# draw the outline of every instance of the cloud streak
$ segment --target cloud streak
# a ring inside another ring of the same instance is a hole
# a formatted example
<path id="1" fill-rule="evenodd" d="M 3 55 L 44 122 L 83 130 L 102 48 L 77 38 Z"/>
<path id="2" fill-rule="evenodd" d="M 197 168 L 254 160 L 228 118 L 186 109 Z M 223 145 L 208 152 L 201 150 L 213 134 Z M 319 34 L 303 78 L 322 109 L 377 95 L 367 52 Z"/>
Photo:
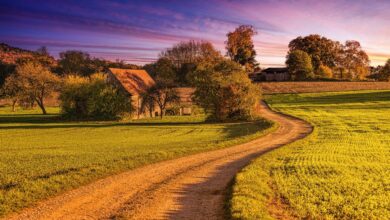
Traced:
<path id="1" fill-rule="evenodd" d="M 79 1 L 73 0 L 60 2 L 42 1 L 25 1 L 13 0 L 0 3 L 0 41 L 5 42 L 28 49 L 35 48 L 41 45 L 46 45 L 52 53 L 57 53 L 62 50 L 77 49 L 88 51 L 93 55 L 109 59 L 120 59 L 140 63 L 155 61 L 160 51 L 178 42 L 193 39 L 201 39 L 211 41 L 217 48 L 223 52 L 227 32 L 231 31 L 240 24 L 249 24 L 254 26 L 259 34 L 254 38 L 259 61 L 263 66 L 276 65 L 283 65 L 289 41 L 297 36 L 317 33 L 342 42 L 349 39 L 359 40 L 369 53 L 373 65 L 382 64 L 390 55 L 390 43 L 388 39 L 390 22 L 390 2 L 377 0 L 349 0 L 331 1 L 287 0 L 283 1 L 265 0 L 246 0 L 238 1 L 230 0 L 188 1 L 171 0 L 163 1 L 152 0 L 114 1 Z"/>

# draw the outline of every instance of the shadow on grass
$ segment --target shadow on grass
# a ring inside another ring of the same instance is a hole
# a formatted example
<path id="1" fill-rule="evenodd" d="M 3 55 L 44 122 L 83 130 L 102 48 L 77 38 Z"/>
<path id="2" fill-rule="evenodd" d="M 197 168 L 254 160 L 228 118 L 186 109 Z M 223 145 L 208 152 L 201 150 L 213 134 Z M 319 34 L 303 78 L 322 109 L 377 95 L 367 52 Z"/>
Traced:
<path id="1" fill-rule="evenodd" d="M 304 97 L 297 95 L 297 99 L 289 100 L 282 100 L 279 102 L 288 103 L 297 103 L 304 104 L 308 103 L 313 104 L 333 104 L 364 103 L 373 102 L 386 101 L 390 101 L 390 91 L 386 91 L 384 92 L 368 92 L 364 93 L 364 92 L 344 94 L 337 94 L 323 95 L 311 97 Z"/>

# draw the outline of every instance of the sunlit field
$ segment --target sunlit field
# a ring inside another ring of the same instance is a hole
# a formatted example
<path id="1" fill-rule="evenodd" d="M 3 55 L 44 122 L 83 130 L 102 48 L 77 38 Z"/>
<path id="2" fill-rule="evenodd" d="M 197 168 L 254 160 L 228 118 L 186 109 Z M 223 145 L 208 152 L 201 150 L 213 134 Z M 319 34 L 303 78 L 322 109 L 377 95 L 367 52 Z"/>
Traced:
<path id="1" fill-rule="evenodd" d="M 261 121 L 250 123 L 206 124 L 203 117 L 167 117 L 162 120 L 158 119 L 152 119 L 129 122 L 75 122 L 63 121 L 58 118 L 58 109 L 54 108 L 48 109 L 51 114 L 46 116 L 40 115 L 38 110 L 11 112 L 9 107 L 2 107 L 0 111 L 0 216 L 33 203 L 41 199 L 105 176 L 151 163 L 203 151 L 220 148 L 251 140 L 269 131 L 272 126 L 269 122 Z"/>
<path id="2" fill-rule="evenodd" d="M 247 219 L 288 219 L 292 218 L 309 219 L 390 219 L 390 91 L 384 91 L 354 92 L 284 95 L 274 95 L 267 98 L 273 109 L 302 118 L 314 125 L 314 131 L 309 137 L 266 154 L 259 158 L 237 175 L 231 202 L 231 213 L 234 218 Z"/>

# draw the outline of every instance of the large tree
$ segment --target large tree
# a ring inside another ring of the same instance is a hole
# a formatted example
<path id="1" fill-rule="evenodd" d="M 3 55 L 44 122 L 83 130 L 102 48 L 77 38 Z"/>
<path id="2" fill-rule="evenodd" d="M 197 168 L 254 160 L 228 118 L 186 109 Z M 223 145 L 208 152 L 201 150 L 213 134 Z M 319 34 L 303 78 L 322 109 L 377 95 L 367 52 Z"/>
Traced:
<path id="1" fill-rule="evenodd" d="M 62 75 L 66 75 L 73 74 L 83 76 L 88 76 L 94 73 L 95 69 L 91 66 L 91 59 L 89 54 L 81 51 L 75 51 L 71 50 L 69 51 L 61 52 L 60 55 L 59 66 L 60 64 L 60 71 Z"/>
<path id="2" fill-rule="evenodd" d="M 368 73 L 369 71 L 369 58 L 365 51 L 362 48 L 359 42 L 357 41 L 346 41 L 345 46 L 344 44 L 343 51 L 341 57 L 341 63 L 347 72 L 347 77 L 350 79 L 364 79 Z"/>
<path id="3" fill-rule="evenodd" d="M 18 83 L 14 85 L 21 91 L 15 94 L 23 98 L 28 98 L 36 102 L 41 109 L 43 114 L 47 114 L 45 107 L 44 100 L 51 95 L 56 88 L 58 88 L 59 78 L 48 70 L 48 69 L 38 62 L 29 61 L 18 65 L 16 68 L 15 77 Z"/>
<path id="4" fill-rule="evenodd" d="M 336 66 L 338 61 L 338 57 L 342 49 L 342 47 L 340 43 L 319 35 L 308 35 L 310 36 L 301 37 L 301 36 L 293 40 L 289 44 L 289 52 L 296 50 L 300 50 L 306 52 L 311 58 L 313 67 L 316 72 L 321 64 L 332 68 Z"/>
<path id="5" fill-rule="evenodd" d="M 258 65 L 257 61 L 255 60 L 256 52 L 254 48 L 253 36 L 257 34 L 255 30 L 252 26 L 245 25 L 241 25 L 232 32 L 227 33 L 228 40 L 224 43 L 226 44 L 227 55 L 234 61 L 244 66 L 247 72 L 252 72 Z"/>
<path id="6" fill-rule="evenodd" d="M 193 74 L 194 82 L 196 90 L 194 96 L 195 102 L 205 109 L 209 114 L 212 120 L 222 121 L 238 119 L 245 120 L 253 119 L 256 114 L 256 108 L 260 99 L 261 93 L 259 87 L 253 84 L 246 73 L 237 62 L 224 59 L 222 59 L 215 63 L 205 62 L 201 63 Z"/>
<path id="7" fill-rule="evenodd" d="M 213 62 L 213 61 L 222 57 L 219 51 L 216 50 L 211 43 L 204 41 L 192 41 L 178 43 L 171 48 L 165 50 L 161 53 L 158 61 L 154 64 L 146 66 L 144 68 L 155 73 L 151 73 L 157 77 L 163 78 L 169 76 L 169 78 L 174 74 L 175 76 L 174 78 L 179 85 L 186 85 L 190 84 L 188 79 L 188 75 L 194 71 L 199 63 L 203 61 Z M 171 71 L 173 68 L 174 73 Z"/>
<path id="8" fill-rule="evenodd" d="M 299 50 L 295 50 L 288 53 L 286 63 L 289 72 L 291 75 L 293 80 L 303 80 L 310 79 L 314 77 L 313 72 L 312 62 L 310 57 L 306 52 Z"/>

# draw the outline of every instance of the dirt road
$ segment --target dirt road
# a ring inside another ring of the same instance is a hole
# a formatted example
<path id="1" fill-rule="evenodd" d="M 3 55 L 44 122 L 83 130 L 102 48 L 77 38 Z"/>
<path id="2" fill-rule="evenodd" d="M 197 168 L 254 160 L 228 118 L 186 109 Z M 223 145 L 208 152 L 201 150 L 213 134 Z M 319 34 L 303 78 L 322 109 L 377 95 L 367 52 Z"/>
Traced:
<path id="1" fill-rule="evenodd" d="M 248 143 L 228 148 L 202 153 L 146 166 L 100 180 L 42 202 L 31 208 L 23 210 L 20 214 L 10 216 L 6 219 L 122 219 L 224 219 L 224 207 L 227 187 L 235 175 L 239 171 L 253 159 L 268 151 L 303 137 L 310 133 L 312 129 L 309 123 L 273 112 L 263 103 L 261 110 L 264 117 L 279 124 L 279 128 L 274 132 Z"/>

